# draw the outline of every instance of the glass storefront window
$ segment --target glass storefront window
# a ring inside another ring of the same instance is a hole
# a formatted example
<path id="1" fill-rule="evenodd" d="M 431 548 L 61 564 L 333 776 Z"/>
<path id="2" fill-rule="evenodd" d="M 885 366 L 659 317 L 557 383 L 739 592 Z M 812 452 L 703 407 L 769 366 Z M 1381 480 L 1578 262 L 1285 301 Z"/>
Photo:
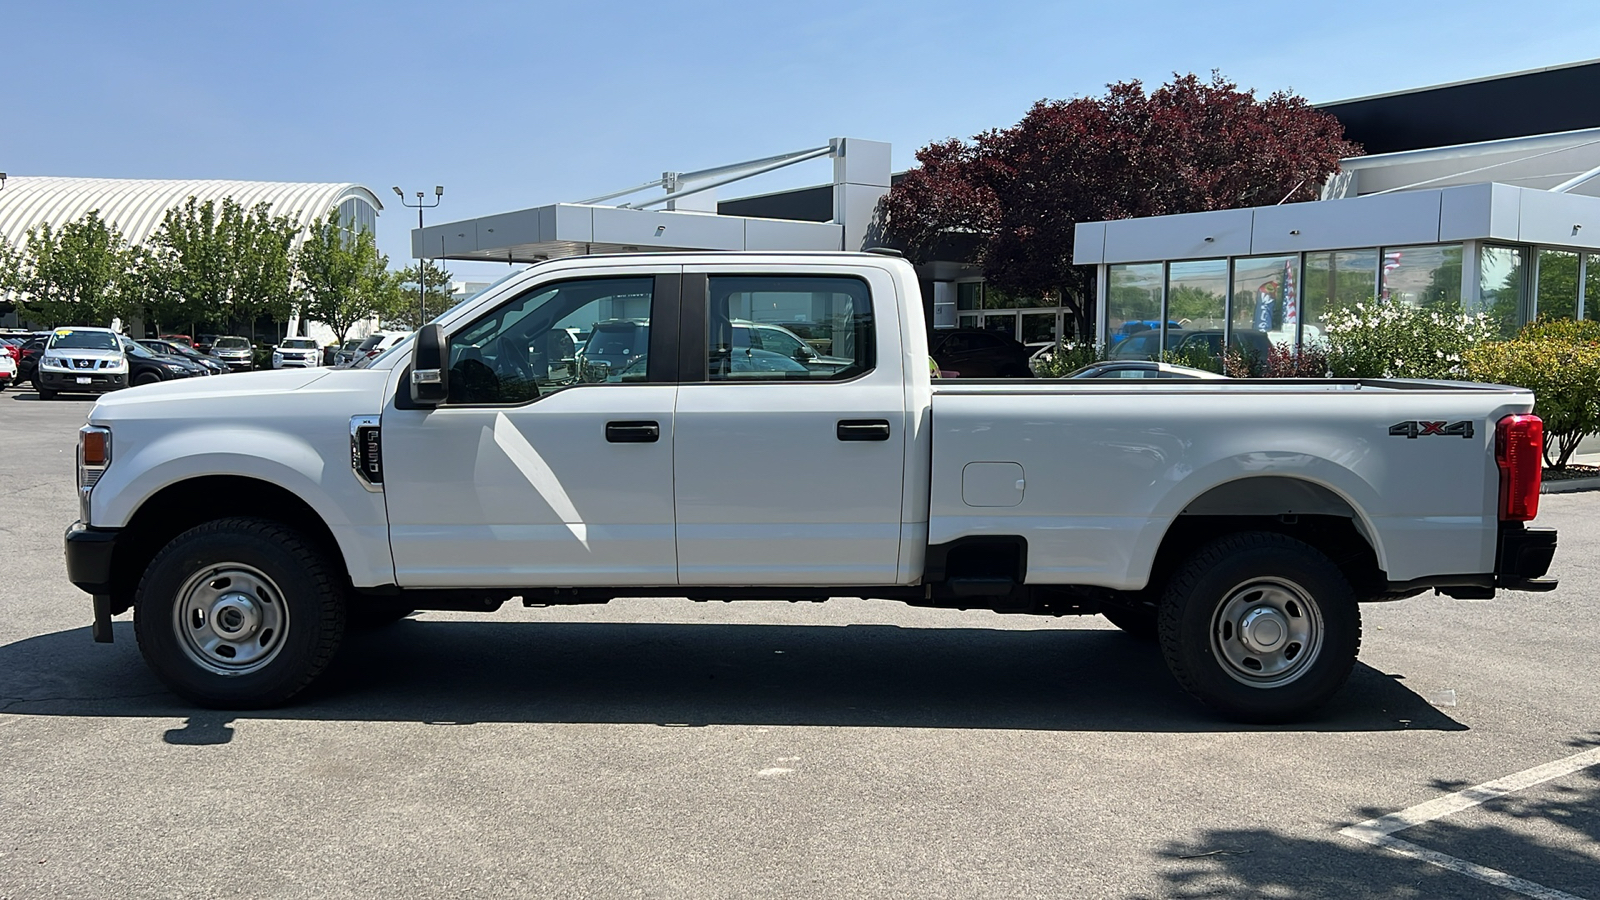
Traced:
<path id="1" fill-rule="evenodd" d="M 1479 298 L 1477 307 L 1462 310 L 1469 314 L 1485 313 L 1493 320 L 1500 335 L 1507 338 L 1513 335 L 1519 326 L 1527 290 L 1526 268 L 1527 255 L 1526 248 L 1485 245 L 1480 248 L 1479 261 L 1480 269 Z"/>
<path id="2" fill-rule="evenodd" d="M 1227 263 L 1225 259 L 1175 262 L 1169 266 L 1167 294 L 1167 319 L 1180 330 L 1222 330 L 1226 319 Z"/>
<path id="3" fill-rule="evenodd" d="M 1575 252 L 1541 249 L 1538 256 L 1537 283 L 1535 302 L 1538 317 L 1561 318 L 1576 318 L 1578 308 L 1579 254 Z"/>
<path id="4" fill-rule="evenodd" d="M 963 282 L 956 284 L 957 300 L 957 309 L 963 311 L 981 309 L 984 284 L 980 282 Z"/>
<path id="5" fill-rule="evenodd" d="M 1280 343 L 1292 346 L 1297 342 L 1296 333 L 1300 315 L 1299 268 L 1297 255 L 1234 260 L 1232 324 L 1235 337 L 1232 343 L 1235 348 L 1247 348 L 1256 355 L 1262 355 L 1264 345 Z"/>
<path id="6" fill-rule="evenodd" d="M 1017 314 L 1003 314 L 997 315 L 993 313 L 984 315 L 982 326 L 985 331 L 1015 338 L 1017 325 Z"/>
<path id="7" fill-rule="evenodd" d="M 1380 251 L 1374 249 L 1310 253 L 1306 254 L 1301 308 L 1302 342 L 1311 343 L 1324 339 L 1324 327 L 1328 313 L 1375 300 Z"/>
<path id="8" fill-rule="evenodd" d="M 1108 266 L 1106 338 L 1108 349 L 1114 350 L 1132 334 L 1161 326 L 1159 317 L 1162 304 L 1163 266 L 1160 262 L 1140 264 L 1118 264 Z M 1151 354 L 1140 353 L 1145 358 L 1153 358 L 1154 353 L 1159 352 L 1158 336 L 1149 349 Z"/>
<path id="9" fill-rule="evenodd" d="M 1025 296 L 1015 296 L 987 285 L 984 292 L 984 309 L 999 309 L 1053 307 L 1057 304 L 1049 300 L 1041 297 Z"/>
<path id="10" fill-rule="evenodd" d="M 1024 312 L 1021 316 L 1021 339 L 1023 343 L 1056 342 L 1059 336 L 1056 328 L 1057 314 L 1053 312 L 1041 313 Z"/>
<path id="11" fill-rule="evenodd" d="M 980 317 L 977 315 L 960 315 L 958 318 L 958 327 L 963 328 L 977 328 L 978 326 Z"/>
<path id="12" fill-rule="evenodd" d="M 1462 247 L 1458 244 L 1383 248 L 1382 275 L 1380 298 L 1457 314 L 1461 308 Z"/>

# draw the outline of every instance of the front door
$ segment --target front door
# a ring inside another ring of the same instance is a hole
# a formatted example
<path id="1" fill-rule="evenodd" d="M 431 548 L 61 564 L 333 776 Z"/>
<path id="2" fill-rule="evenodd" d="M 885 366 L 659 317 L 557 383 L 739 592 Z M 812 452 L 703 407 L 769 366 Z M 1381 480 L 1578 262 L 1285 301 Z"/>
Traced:
<path id="1" fill-rule="evenodd" d="M 818 274 L 814 265 L 796 269 L 795 274 L 742 274 L 736 265 L 686 267 L 683 284 L 684 315 L 674 442 L 679 579 L 682 585 L 894 585 L 901 537 L 906 415 L 899 324 L 891 304 L 874 313 L 873 296 L 891 296 L 893 281 L 880 269 L 842 267 L 837 274 Z M 788 346 L 789 326 L 803 329 L 815 354 L 764 349 L 767 344 Z"/>
<path id="2" fill-rule="evenodd" d="M 534 285 L 449 333 L 449 401 L 430 411 L 386 407 L 382 419 L 384 480 L 397 582 L 403 587 L 483 587 L 670 585 L 676 582 L 672 477 L 675 382 L 670 353 L 648 352 L 676 342 L 678 267 L 662 267 L 659 273 L 574 277 Z"/>

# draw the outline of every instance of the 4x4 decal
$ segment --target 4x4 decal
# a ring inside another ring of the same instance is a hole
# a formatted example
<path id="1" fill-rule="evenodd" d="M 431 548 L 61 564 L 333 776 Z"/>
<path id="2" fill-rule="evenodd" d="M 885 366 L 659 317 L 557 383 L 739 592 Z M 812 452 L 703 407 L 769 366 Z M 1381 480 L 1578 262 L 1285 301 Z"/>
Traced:
<path id="1" fill-rule="evenodd" d="M 1469 439 L 1474 436 L 1474 423 L 1464 420 L 1450 423 L 1443 421 L 1404 421 L 1391 425 L 1387 433 L 1391 436 L 1402 436 L 1412 440 L 1422 436 L 1457 436 Z"/>

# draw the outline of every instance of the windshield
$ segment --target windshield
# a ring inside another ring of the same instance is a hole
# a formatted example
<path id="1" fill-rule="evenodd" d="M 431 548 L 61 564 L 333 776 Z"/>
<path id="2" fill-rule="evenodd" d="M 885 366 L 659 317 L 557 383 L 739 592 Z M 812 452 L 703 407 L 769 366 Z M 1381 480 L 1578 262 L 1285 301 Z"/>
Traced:
<path id="1" fill-rule="evenodd" d="M 145 347 L 125 337 L 121 337 L 122 349 L 132 356 L 140 358 L 149 359 L 156 358 L 156 354 Z"/>
<path id="2" fill-rule="evenodd" d="M 403 348 L 408 347 L 412 340 L 413 335 L 408 335 L 374 357 L 364 357 L 359 359 L 353 364 L 352 368 L 366 368 L 374 366 L 398 353 Z"/>
<path id="3" fill-rule="evenodd" d="M 250 345 L 248 341 L 242 337 L 230 336 L 218 337 L 213 345 L 213 349 L 238 349 L 242 350 L 249 349 Z"/>
<path id="4" fill-rule="evenodd" d="M 279 346 L 284 349 L 317 349 L 317 344 L 315 340 L 307 338 L 290 338 L 284 340 Z"/>
<path id="5" fill-rule="evenodd" d="M 78 349 L 115 350 L 119 349 L 116 335 L 108 331 L 90 331 L 67 329 L 60 329 L 53 333 L 46 349 Z"/>

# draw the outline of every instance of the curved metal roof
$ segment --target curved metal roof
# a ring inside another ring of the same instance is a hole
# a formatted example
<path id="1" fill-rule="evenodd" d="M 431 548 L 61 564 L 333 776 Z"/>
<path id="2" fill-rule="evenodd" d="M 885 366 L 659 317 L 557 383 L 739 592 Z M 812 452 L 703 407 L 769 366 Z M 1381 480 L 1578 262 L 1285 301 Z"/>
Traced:
<path id="1" fill-rule="evenodd" d="M 101 219 L 115 225 L 130 243 L 143 244 L 159 226 L 167 209 L 184 204 L 191 196 L 202 202 L 230 197 L 248 209 L 260 203 L 268 203 L 273 214 L 288 216 L 303 234 L 310 224 L 347 199 L 358 198 L 380 211 L 384 206 L 373 191 L 355 183 L 305 183 L 211 180 L 152 180 L 52 177 L 10 177 L 0 191 L 0 235 L 16 246 L 25 241 L 27 230 L 44 221 L 60 226 L 96 209 Z"/>

